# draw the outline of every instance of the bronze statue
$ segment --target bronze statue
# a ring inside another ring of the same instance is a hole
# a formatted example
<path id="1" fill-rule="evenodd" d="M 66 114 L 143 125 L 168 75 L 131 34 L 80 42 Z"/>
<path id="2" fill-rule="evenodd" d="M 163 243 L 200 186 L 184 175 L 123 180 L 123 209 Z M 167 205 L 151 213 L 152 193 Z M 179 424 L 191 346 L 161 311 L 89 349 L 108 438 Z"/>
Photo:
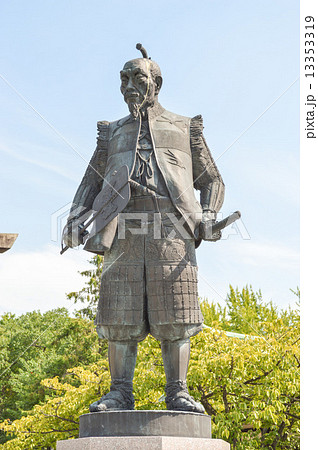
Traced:
<path id="1" fill-rule="evenodd" d="M 160 66 L 149 58 L 140 43 L 136 45 L 144 56 L 127 62 L 120 73 L 122 94 L 130 112 L 128 116 L 113 122 L 98 122 L 97 147 L 75 196 L 63 239 L 67 246 L 74 247 L 85 242 L 85 249 L 94 253 L 104 255 L 104 262 L 99 301 L 95 323 L 98 335 L 109 340 L 109 362 L 112 382 L 110 392 L 89 407 L 91 412 L 111 410 L 134 410 L 133 380 L 138 344 L 150 333 L 160 341 L 167 384 L 165 388 L 167 409 L 204 413 L 204 408 L 189 395 L 186 382 L 190 351 L 190 338 L 201 331 L 203 320 L 198 301 L 196 247 L 202 239 L 214 241 L 220 239 L 222 233 L 212 226 L 224 200 L 224 184 L 202 134 L 203 126 L 201 115 L 189 118 L 165 110 L 158 102 L 158 95 L 162 85 Z M 103 206 L 93 218 L 98 225 L 89 235 L 83 223 L 96 205 Z M 200 190 L 200 203 L 195 198 L 194 189 Z"/>

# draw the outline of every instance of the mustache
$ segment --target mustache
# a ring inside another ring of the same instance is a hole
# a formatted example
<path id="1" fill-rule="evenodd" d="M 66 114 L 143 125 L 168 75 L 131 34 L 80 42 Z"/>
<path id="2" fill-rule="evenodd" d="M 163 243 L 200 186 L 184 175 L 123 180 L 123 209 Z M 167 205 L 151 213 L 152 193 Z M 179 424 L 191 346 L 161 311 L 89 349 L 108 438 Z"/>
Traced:
<path id="1" fill-rule="evenodd" d="M 137 90 L 131 90 L 123 93 L 124 99 L 128 106 L 128 108 L 132 116 L 136 119 L 138 116 L 140 108 L 142 107 L 142 109 L 149 107 L 149 105 L 153 103 L 151 100 L 151 96 L 149 91 L 147 95 Z"/>
<path id="2" fill-rule="evenodd" d="M 135 91 L 131 91 L 124 93 L 124 100 L 127 102 L 131 102 L 139 100 L 143 98 L 143 94 L 141 92 Z"/>

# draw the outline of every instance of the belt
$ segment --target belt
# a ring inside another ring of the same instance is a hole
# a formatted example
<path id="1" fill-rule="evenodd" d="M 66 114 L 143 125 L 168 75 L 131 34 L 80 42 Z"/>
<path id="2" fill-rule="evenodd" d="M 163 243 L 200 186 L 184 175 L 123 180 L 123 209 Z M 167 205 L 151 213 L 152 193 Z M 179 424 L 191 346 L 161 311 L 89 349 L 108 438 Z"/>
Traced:
<path id="1" fill-rule="evenodd" d="M 137 196 L 131 198 L 128 203 L 124 211 L 123 212 L 133 211 L 136 212 L 142 212 L 146 211 L 151 212 L 175 212 L 175 208 L 170 198 L 168 197 L 163 197 L 143 196 Z M 156 210 L 159 208 L 159 211 Z"/>

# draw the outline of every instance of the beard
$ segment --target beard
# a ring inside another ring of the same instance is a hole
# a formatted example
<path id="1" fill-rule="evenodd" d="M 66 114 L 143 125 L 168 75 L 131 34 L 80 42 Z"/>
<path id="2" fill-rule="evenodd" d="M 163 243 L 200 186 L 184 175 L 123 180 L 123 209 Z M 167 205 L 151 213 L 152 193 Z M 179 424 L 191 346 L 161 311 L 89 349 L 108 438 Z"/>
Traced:
<path id="1" fill-rule="evenodd" d="M 134 119 L 137 119 L 139 112 L 140 107 L 140 103 L 132 101 L 128 103 L 129 112 L 130 112 Z"/>
<path id="2" fill-rule="evenodd" d="M 134 119 L 136 120 L 139 115 L 139 112 L 145 111 L 155 103 L 155 98 L 154 91 L 152 86 L 150 86 L 149 91 L 147 95 L 146 94 L 139 91 L 138 93 L 139 95 L 134 98 L 129 100 L 125 98 L 125 100 L 128 106 L 129 111 Z"/>
<path id="3" fill-rule="evenodd" d="M 129 111 L 134 119 L 136 120 L 138 118 L 139 114 L 148 109 L 148 108 L 153 106 L 155 102 L 155 100 L 151 102 L 147 101 L 143 104 L 133 101 L 128 103 L 128 107 Z"/>

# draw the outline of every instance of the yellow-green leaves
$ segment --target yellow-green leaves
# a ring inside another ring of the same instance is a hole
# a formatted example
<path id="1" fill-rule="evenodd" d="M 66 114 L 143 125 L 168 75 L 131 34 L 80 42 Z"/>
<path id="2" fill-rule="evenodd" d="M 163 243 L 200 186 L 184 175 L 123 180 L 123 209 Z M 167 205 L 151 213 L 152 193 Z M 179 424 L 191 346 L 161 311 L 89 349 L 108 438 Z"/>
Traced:
<path id="1" fill-rule="evenodd" d="M 226 308 L 205 301 L 202 308 L 208 328 L 191 339 L 191 358 L 188 375 L 188 385 L 191 395 L 202 403 L 211 418 L 213 437 L 223 439 L 231 443 L 231 450 L 254 450 L 258 449 L 299 450 L 299 311 L 288 309 L 281 312 L 271 304 L 264 303 L 259 292 L 255 294 L 250 288 L 244 288 L 242 292 L 231 288 Z M 84 321 L 75 323 L 80 345 L 91 343 L 93 356 L 91 361 L 78 361 L 75 367 L 67 369 L 59 376 L 54 375 L 36 384 L 44 391 L 40 403 L 29 410 L 18 420 L 5 420 L 0 425 L 7 435 L 13 434 L 14 438 L 3 445 L 2 449 L 33 449 L 50 446 L 54 448 L 57 440 L 77 437 L 79 416 L 88 412 L 88 406 L 109 390 L 110 378 L 106 348 L 90 337 L 83 341 L 83 334 L 93 332 L 93 325 Z M 134 382 L 134 391 L 137 409 L 165 409 L 165 403 L 161 401 L 164 393 L 165 379 L 159 341 L 149 336 L 139 346 L 138 356 Z M 23 375 L 15 383 L 30 389 L 28 382 L 29 371 L 37 369 L 37 361 L 33 354 L 19 367 Z M 21 336 L 8 346 L 4 345 L 3 358 L 7 358 L 8 351 L 17 351 L 12 344 L 19 345 Z M 64 358 L 73 344 L 66 341 L 60 356 Z M 87 358 L 88 349 L 79 353 Z M 227 332 L 241 334 L 234 338 Z M 41 361 L 47 361 L 42 355 Z"/>

